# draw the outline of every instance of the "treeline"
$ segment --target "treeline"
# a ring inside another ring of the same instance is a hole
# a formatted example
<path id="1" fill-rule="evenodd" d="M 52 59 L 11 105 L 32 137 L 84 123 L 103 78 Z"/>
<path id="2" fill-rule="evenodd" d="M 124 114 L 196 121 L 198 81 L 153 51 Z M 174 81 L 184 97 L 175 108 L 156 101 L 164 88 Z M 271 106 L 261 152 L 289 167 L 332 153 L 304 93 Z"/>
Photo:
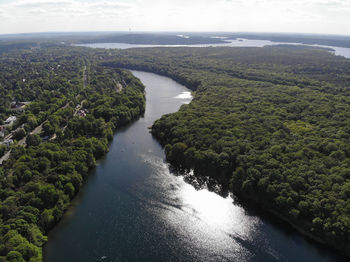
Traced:
<path id="1" fill-rule="evenodd" d="M 36 88 L 35 102 L 31 103 L 27 111 L 19 117 L 19 124 L 29 125 L 28 130 L 45 120 L 41 133 L 27 136 L 27 147 L 13 145 L 10 158 L 0 168 L 0 261 L 42 261 L 42 246 L 47 240 L 47 233 L 61 218 L 70 203 L 88 176 L 90 170 L 95 167 L 97 160 L 108 152 L 108 144 L 117 128 L 128 123 L 142 114 L 145 108 L 144 85 L 129 72 L 99 66 L 99 57 L 92 51 L 76 48 L 62 48 L 60 49 L 47 49 L 30 53 L 29 63 L 34 63 L 37 67 L 17 69 L 27 65 L 20 60 L 29 52 L 10 55 L 1 61 L 10 77 L 1 79 L 1 86 L 12 87 L 7 94 L 9 100 L 20 94 L 18 86 L 13 86 L 10 82 L 21 84 L 30 94 L 20 99 L 30 99 L 32 90 Z M 24 82 L 11 77 L 15 75 L 21 78 L 20 69 L 28 80 Z M 43 141 L 45 136 L 51 137 L 49 141 Z M 55 73 L 63 69 L 63 74 Z M 57 100 L 47 100 L 57 96 Z M 78 115 L 80 109 L 84 114 Z M 39 72 L 35 68 L 43 68 Z M 56 104 L 62 99 L 62 103 Z"/>
<path id="2" fill-rule="evenodd" d="M 168 161 L 181 171 L 192 170 L 196 176 L 211 176 L 242 199 L 248 199 L 273 212 L 308 235 L 321 242 L 345 252 L 350 250 L 350 109 L 349 85 L 350 60 L 332 55 L 326 51 L 307 48 L 266 47 L 262 48 L 162 48 L 126 50 L 117 54 L 117 61 L 109 61 L 108 65 L 113 65 L 141 69 L 164 74 L 176 80 L 181 78 L 183 83 L 200 83 L 190 87 L 195 89 L 195 97 L 189 105 L 183 105 L 178 112 L 164 116 L 152 125 L 152 133 L 164 145 Z"/>

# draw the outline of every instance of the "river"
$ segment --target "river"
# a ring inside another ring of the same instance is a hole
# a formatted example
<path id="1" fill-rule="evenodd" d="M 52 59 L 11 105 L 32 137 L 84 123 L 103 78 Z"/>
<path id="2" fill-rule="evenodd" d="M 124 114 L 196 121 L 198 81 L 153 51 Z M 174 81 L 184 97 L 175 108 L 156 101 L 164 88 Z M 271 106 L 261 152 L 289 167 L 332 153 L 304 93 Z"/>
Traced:
<path id="1" fill-rule="evenodd" d="M 110 147 L 110 151 L 93 172 L 82 190 L 62 220 L 49 235 L 49 240 L 44 249 L 44 260 L 50 262 L 137 261 L 306 261 L 342 261 L 336 254 L 306 240 L 295 232 L 270 221 L 235 203 L 231 197 L 222 197 L 205 189 L 199 190 L 184 182 L 183 177 L 172 174 L 164 160 L 165 156 L 160 145 L 150 134 L 148 128 L 153 122 L 164 114 L 177 111 L 181 105 L 191 101 L 190 90 L 168 78 L 151 73 L 132 71 L 146 86 L 146 110 L 143 117 L 116 133 Z"/>

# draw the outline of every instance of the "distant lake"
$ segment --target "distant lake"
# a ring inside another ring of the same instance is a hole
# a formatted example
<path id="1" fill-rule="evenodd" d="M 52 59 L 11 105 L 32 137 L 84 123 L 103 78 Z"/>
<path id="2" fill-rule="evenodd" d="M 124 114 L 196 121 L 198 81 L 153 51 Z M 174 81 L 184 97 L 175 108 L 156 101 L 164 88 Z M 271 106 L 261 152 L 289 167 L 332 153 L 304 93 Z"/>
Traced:
<path id="1" fill-rule="evenodd" d="M 187 45 L 143 45 L 137 44 L 115 43 L 102 43 L 80 44 L 75 45 L 78 46 L 82 46 L 94 48 L 115 49 L 143 48 L 146 47 L 185 47 L 183 46 L 192 47 L 213 47 L 218 46 L 241 47 L 262 47 L 272 45 L 303 45 L 305 44 L 296 43 L 278 42 L 274 42 L 267 40 L 256 40 L 240 39 L 235 40 L 231 40 L 226 43 L 214 44 L 209 44 Z M 329 48 L 334 50 L 335 55 L 340 55 L 350 59 L 350 48 L 336 47 L 332 46 L 314 45 L 306 45 L 309 46 Z"/>

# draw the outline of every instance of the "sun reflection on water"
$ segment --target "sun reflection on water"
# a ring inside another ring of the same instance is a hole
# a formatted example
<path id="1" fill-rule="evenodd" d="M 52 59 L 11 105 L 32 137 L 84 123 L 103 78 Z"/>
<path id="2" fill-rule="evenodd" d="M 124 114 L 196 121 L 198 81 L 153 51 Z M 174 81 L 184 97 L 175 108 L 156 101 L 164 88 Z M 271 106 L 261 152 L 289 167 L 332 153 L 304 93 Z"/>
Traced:
<path id="1" fill-rule="evenodd" d="M 191 92 L 185 91 L 180 94 L 174 97 L 177 99 L 192 99 L 192 97 Z"/>
<path id="2" fill-rule="evenodd" d="M 185 183 L 183 176 L 176 176 L 170 173 L 168 166 L 162 159 L 148 154 L 143 156 L 144 159 L 157 175 L 152 177 L 152 181 L 148 181 L 150 185 L 158 187 L 158 192 L 162 192 L 163 199 L 161 203 L 157 203 L 161 208 L 156 211 L 158 216 L 168 225 L 172 226 L 175 231 L 180 234 L 182 239 L 185 239 L 188 245 L 192 245 L 196 248 L 200 247 L 210 253 L 218 253 L 225 254 L 226 258 L 234 259 L 241 258 L 248 258 L 251 254 L 242 244 L 248 245 L 255 236 L 256 227 L 259 221 L 256 217 L 252 217 L 247 215 L 242 207 L 234 204 L 231 195 L 225 198 L 217 194 L 206 189 L 196 190 L 192 185 Z M 152 203 L 152 210 L 156 203 Z"/>
<path id="3" fill-rule="evenodd" d="M 205 189 L 197 190 L 190 186 L 183 185 L 180 189 L 179 194 L 183 203 L 183 210 L 184 210 L 211 225 L 218 225 L 222 226 L 228 223 L 231 225 L 232 221 L 228 221 L 227 217 L 230 212 L 232 208 L 232 200 L 230 197 L 224 198 L 216 194 Z"/>
<path id="4" fill-rule="evenodd" d="M 254 226 L 257 221 L 253 218 L 247 216 L 243 208 L 233 204 L 233 199 L 229 196 L 225 198 L 217 194 L 206 189 L 197 190 L 192 186 L 183 181 L 183 177 L 177 177 L 180 185 L 176 193 L 182 206 L 181 210 L 199 220 L 201 225 L 202 223 L 208 232 L 209 229 L 216 231 L 220 231 L 224 235 L 234 234 L 241 237 L 249 238 L 251 231 L 254 230 Z M 194 226 L 198 226 L 198 222 L 197 224 Z"/>

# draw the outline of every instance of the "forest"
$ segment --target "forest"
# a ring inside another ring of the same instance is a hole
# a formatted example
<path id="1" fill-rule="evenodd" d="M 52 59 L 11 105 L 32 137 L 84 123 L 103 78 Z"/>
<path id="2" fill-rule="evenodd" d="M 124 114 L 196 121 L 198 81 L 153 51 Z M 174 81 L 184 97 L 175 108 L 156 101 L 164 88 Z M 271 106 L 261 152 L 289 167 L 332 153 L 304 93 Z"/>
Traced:
<path id="1" fill-rule="evenodd" d="M 0 261 L 42 261 L 42 246 L 47 240 L 47 233 L 61 218 L 73 198 L 78 192 L 92 169 L 96 166 L 96 161 L 107 153 L 108 145 L 117 129 L 143 114 L 145 106 L 144 85 L 129 72 L 105 67 L 98 64 L 102 56 L 86 49 L 61 47 L 57 46 L 50 48 L 24 49 L 19 52 L 5 52 L 0 59 L 0 116 L 2 120 L 15 113 L 17 120 L 10 129 L 22 131 L 13 134 L 14 143 L 10 148 L 10 158 L 0 166 Z M 24 101 L 29 102 L 24 112 L 13 112 L 10 107 L 11 101 Z M 24 137 L 25 143 L 19 143 Z"/>
<path id="2" fill-rule="evenodd" d="M 346 253 L 350 250 L 350 103 L 349 91 L 350 87 L 350 60 L 330 53 L 325 50 L 307 47 L 299 48 L 278 46 L 261 48 L 246 47 L 242 48 L 156 48 L 123 50 L 115 53 L 116 59 L 112 58 L 102 64 L 111 67 L 122 67 L 153 72 L 170 77 L 192 89 L 195 97 L 189 105 L 183 105 L 177 113 L 165 115 L 152 125 L 152 133 L 164 147 L 167 159 L 176 169 L 182 172 L 194 171 L 194 175 L 198 177 L 208 176 L 214 179 L 240 199 L 255 203 L 287 222 L 308 237 Z"/>
<path id="3" fill-rule="evenodd" d="M 255 203 L 292 225 L 305 235 L 345 253 L 350 250 L 350 114 L 350 60 L 336 56 L 321 48 L 281 46 L 258 48 L 249 47 L 241 48 L 218 47 L 198 48 L 183 47 L 116 50 L 93 49 L 55 44 L 36 44 L 3 51 L 0 57 L 0 126 L 9 116 L 16 116 L 17 120 L 6 128 L 5 136 L 12 134 L 14 142 L 9 148 L 0 146 L 0 155 L 10 151 L 10 157 L 0 167 L 0 261 L 42 261 L 42 245 L 47 241 L 47 233 L 58 222 L 100 158 L 106 154 L 114 132 L 143 114 L 145 107 L 144 85 L 129 72 L 118 68 L 136 69 L 157 73 L 171 78 L 193 90 L 194 98 L 190 104 L 182 106 L 178 112 L 165 115 L 153 124 L 151 131 L 164 147 L 167 159 L 176 170 L 185 173 L 192 170 L 197 178 L 210 177 L 241 200 Z M 14 102 L 27 102 L 25 110 L 16 112 L 11 107 Z"/>

